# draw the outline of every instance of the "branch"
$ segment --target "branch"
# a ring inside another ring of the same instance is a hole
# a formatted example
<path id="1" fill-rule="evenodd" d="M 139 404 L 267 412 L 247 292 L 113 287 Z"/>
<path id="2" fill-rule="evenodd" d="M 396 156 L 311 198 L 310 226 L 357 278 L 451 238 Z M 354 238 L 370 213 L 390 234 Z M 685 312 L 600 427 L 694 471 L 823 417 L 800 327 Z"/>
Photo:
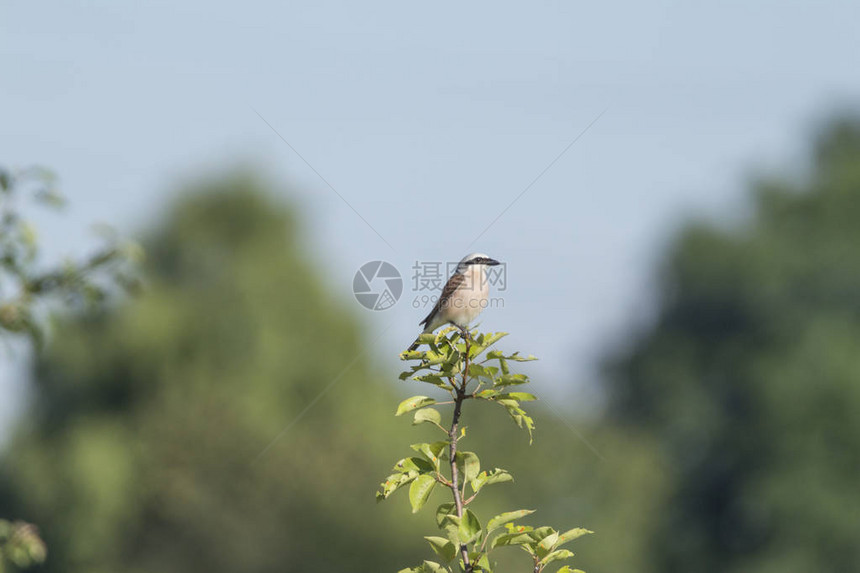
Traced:
<path id="1" fill-rule="evenodd" d="M 451 426 L 448 433 L 450 440 L 450 448 L 449 457 L 452 478 L 450 484 L 458 518 L 462 519 L 464 506 L 459 487 L 459 474 L 456 462 L 458 435 L 458 425 L 461 413 L 462 402 L 467 398 L 465 393 L 468 377 L 470 342 L 466 337 L 466 350 L 462 375 L 462 385 L 451 384 L 455 387 L 454 399 L 454 408 Z M 468 549 L 467 545 L 460 543 L 460 551 L 463 561 L 465 573 L 471 573 L 473 569 L 469 559 Z"/>

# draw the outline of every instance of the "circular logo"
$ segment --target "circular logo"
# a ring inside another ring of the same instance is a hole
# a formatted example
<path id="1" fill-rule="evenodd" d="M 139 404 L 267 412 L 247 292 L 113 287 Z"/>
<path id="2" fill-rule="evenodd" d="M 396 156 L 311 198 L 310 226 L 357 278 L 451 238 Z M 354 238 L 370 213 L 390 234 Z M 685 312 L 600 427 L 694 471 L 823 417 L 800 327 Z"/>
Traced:
<path id="1" fill-rule="evenodd" d="M 374 311 L 385 310 L 392 307 L 402 294 L 403 282 L 400 273 L 392 264 L 384 261 L 371 261 L 361 266 L 354 276 L 353 285 L 353 292 L 358 302 L 364 307 Z"/>

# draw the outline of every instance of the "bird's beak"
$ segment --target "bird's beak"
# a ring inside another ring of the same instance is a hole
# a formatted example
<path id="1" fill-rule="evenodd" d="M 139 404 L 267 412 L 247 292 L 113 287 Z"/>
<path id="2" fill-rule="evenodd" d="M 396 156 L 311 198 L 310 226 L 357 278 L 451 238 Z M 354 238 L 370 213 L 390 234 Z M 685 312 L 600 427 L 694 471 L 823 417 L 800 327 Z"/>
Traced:
<path id="1" fill-rule="evenodd" d="M 486 265 L 491 266 L 496 266 L 500 264 L 499 261 L 493 260 L 495 259 L 490 259 L 489 261 L 485 263 Z"/>

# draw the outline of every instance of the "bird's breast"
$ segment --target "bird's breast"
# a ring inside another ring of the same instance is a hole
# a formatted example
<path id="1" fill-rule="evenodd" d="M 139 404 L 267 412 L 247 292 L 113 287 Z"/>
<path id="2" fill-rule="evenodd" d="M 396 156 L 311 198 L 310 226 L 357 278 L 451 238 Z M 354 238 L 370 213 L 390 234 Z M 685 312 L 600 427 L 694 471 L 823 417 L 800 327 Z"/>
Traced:
<path id="1" fill-rule="evenodd" d="M 464 274 L 465 278 L 463 283 L 451 296 L 448 301 L 447 316 L 450 321 L 459 326 L 466 327 L 477 317 L 488 304 L 489 285 L 486 277 L 481 269 L 473 267 Z"/>

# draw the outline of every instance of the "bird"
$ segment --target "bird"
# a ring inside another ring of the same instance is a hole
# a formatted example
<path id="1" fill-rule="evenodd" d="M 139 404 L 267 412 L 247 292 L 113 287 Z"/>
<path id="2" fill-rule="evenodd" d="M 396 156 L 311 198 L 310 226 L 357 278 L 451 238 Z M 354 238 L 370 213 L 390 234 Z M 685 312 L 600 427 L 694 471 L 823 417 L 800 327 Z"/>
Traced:
<path id="1" fill-rule="evenodd" d="M 488 305 L 489 286 L 487 274 L 488 267 L 499 265 L 499 262 L 482 253 L 473 253 L 461 259 L 455 271 L 445 285 L 440 296 L 432 310 L 419 324 L 424 326 L 423 334 L 430 333 L 444 324 L 451 323 L 466 332 L 469 325 L 482 311 Z M 408 350 L 413 352 L 420 345 L 417 338 Z"/>

